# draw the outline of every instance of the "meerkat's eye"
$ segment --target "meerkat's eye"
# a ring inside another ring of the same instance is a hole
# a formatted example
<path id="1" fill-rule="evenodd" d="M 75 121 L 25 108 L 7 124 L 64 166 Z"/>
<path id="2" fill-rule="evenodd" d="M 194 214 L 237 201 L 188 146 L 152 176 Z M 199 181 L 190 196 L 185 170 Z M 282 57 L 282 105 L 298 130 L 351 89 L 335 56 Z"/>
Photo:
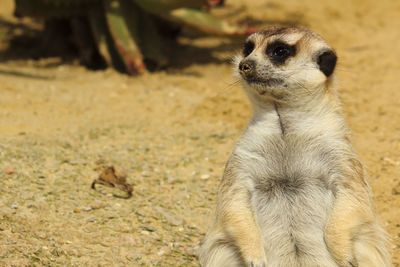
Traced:
<path id="1" fill-rule="evenodd" d="M 280 41 L 277 41 L 267 46 L 266 54 L 270 57 L 272 61 L 278 64 L 280 64 L 284 63 L 287 58 L 294 55 L 295 53 L 295 48 L 294 46 L 290 46 Z"/>
<path id="2" fill-rule="evenodd" d="M 279 46 L 275 48 L 272 54 L 274 57 L 278 58 L 287 57 L 290 53 L 290 52 L 289 48 L 288 48 L 284 46 Z"/>
<path id="3" fill-rule="evenodd" d="M 251 54 L 251 53 L 254 49 L 255 46 L 253 42 L 249 41 L 245 43 L 244 46 L 243 53 L 244 57 L 246 57 Z"/>

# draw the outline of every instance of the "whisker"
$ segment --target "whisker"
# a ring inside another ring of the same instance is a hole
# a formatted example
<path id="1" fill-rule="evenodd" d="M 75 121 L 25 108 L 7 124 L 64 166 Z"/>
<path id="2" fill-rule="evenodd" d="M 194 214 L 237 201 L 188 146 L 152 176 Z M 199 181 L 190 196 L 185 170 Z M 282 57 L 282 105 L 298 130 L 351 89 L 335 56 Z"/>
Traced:
<path id="1" fill-rule="evenodd" d="M 292 77 L 286 77 L 289 79 L 293 81 L 299 86 L 303 89 L 307 91 L 311 96 L 312 94 L 312 93 L 306 86 L 296 79 L 295 79 Z"/>
<path id="2" fill-rule="evenodd" d="M 223 88 L 224 89 L 218 91 L 210 97 L 215 97 L 220 96 L 224 94 L 225 94 L 231 90 L 241 82 L 238 78 L 237 80 L 236 80 L 232 82 L 228 83 L 228 85 Z"/>

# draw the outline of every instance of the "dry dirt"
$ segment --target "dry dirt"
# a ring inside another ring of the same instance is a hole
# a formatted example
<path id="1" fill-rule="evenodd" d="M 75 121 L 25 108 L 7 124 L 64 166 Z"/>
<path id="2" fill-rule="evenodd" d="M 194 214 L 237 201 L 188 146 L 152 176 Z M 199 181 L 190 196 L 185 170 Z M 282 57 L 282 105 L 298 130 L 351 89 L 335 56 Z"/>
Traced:
<path id="1" fill-rule="evenodd" d="M 215 204 L 217 187 L 226 161 L 251 112 L 245 96 L 231 75 L 230 58 L 241 45 L 241 40 L 209 37 L 181 38 L 181 46 L 170 69 L 137 77 L 129 77 L 110 69 L 105 71 L 90 71 L 73 62 L 67 63 L 58 57 L 34 60 L 20 56 L 7 47 L 7 31 L 16 26 L 12 34 L 20 34 L 24 24 L 11 17 L 12 1 L 0 0 L 0 36 L 1 40 L 0 85 L 0 266 L 194 266 L 198 264 L 196 254 L 199 243 L 207 229 Z M 246 21 L 260 26 L 294 24 L 308 27 L 322 34 L 337 51 L 340 59 L 336 74 L 341 81 L 339 91 L 344 104 L 345 115 L 353 134 L 353 143 L 368 169 L 378 214 L 393 240 L 393 261 L 397 267 L 400 263 L 400 92 L 399 84 L 400 70 L 400 1 L 382 0 L 378 1 L 260 0 L 255 1 L 229 0 L 226 9 L 217 12 L 235 21 Z M 102 165 L 112 165 L 128 174 L 127 181 L 134 186 L 132 199 L 113 198 L 114 191 L 104 187 L 95 192 L 89 187 L 98 174 L 94 169 Z"/>

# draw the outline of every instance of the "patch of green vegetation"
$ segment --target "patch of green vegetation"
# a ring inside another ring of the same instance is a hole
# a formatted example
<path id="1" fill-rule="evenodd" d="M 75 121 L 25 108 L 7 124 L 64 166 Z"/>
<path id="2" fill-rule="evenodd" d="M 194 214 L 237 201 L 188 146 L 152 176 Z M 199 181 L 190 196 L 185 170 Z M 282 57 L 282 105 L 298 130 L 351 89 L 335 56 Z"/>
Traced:
<path id="1" fill-rule="evenodd" d="M 30 256 L 30 259 L 32 263 L 39 263 L 40 262 L 40 258 L 39 258 L 35 256 Z"/>

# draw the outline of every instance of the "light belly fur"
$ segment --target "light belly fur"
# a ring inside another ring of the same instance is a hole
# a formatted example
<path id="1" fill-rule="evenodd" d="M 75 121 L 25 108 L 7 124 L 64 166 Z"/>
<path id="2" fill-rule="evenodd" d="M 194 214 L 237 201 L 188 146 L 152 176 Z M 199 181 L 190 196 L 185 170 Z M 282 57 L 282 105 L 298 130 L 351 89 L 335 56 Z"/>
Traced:
<path id="1" fill-rule="evenodd" d="M 312 193 L 299 193 L 295 196 L 279 196 L 275 197 L 265 196 L 263 191 L 256 191 L 254 197 L 254 202 L 257 203 L 255 215 L 259 224 L 264 242 L 266 255 L 269 265 L 267 266 L 337 266 L 327 248 L 324 239 L 324 230 L 333 202 L 333 196 L 332 192 L 310 187 L 307 191 Z M 319 204 L 317 207 L 315 203 Z"/>
<path id="2" fill-rule="evenodd" d="M 284 137 L 277 135 L 263 139 L 261 144 L 256 144 L 253 139 L 253 145 L 246 144 L 246 153 L 238 146 L 243 164 L 243 172 L 248 173 L 255 189 L 251 198 L 252 206 L 262 234 L 269 266 L 338 266 L 334 261 L 327 248 L 324 239 L 324 230 L 333 206 L 334 194 L 332 187 L 332 173 L 338 173 L 339 158 L 334 148 L 326 144 L 323 138 L 309 139 L 301 136 L 291 135 Z"/>

